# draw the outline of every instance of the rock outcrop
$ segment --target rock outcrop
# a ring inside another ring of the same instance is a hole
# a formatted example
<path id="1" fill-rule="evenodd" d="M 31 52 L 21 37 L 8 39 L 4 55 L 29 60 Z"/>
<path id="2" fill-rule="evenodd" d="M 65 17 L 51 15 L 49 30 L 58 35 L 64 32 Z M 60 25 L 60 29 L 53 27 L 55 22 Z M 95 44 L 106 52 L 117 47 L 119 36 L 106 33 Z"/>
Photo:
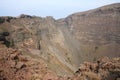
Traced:
<path id="1" fill-rule="evenodd" d="M 0 80 L 49 80 L 47 79 L 55 80 L 57 77 L 57 75 L 52 71 L 48 69 L 46 64 L 45 63 L 42 59 L 35 59 L 31 57 L 23 55 L 21 52 L 16 49 L 8 48 L 1 44 L 0 45 Z M 50 76 L 47 75 L 50 74 Z"/>
<path id="2" fill-rule="evenodd" d="M 78 70 L 75 74 L 77 78 L 75 79 L 80 79 L 80 77 L 81 77 L 85 78 L 82 80 L 87 80 L 85 79 L 92 80 L 116 80 L 120 78 L 120 58 L 116 58 L 110 59 L 107 57 L 103 57 L 105 58 L 102 58 L 96 61 L 98 62 L 95 63 L 85 62 L 82 64 L 81 65 Z"/>

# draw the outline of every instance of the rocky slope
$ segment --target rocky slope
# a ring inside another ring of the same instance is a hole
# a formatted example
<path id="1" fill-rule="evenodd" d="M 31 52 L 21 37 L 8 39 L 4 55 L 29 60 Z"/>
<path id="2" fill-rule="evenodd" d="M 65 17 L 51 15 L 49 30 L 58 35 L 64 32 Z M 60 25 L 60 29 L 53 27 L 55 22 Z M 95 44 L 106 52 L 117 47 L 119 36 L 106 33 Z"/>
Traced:
<path id="1" fill-rule="evenodd" d="M 36 59 L 29 56 L 26 56 L 24 55 L 16 49 L 8 48 L 7 48 L 3 45 L 0 44 L 0 80 L 47 80 L 49 79 L 53 80 L 57 79 L 57 75 L 52 71 L 48 69 L 46 64 L 45 63 L 42 59 Z"/>
<path id="2" fill-rule="evenodd" d="M 30 16 L 26 15 L 22 15 L 17 18 L 13 18 L 9 21 L 11 22 L 6 21 L 0 25 L 1 30 L 1 34 L 3 32 L 9 32 L 10 34 L 11 35 L 7 37 L 11 44 L 9 45 L 20 50 L 26 53 L 26 55 L 29 55 L 36 58 L 43 58 L 49 65 L 49 67 L 56 71 L 59 75 L 70 74 L 74 72 L 82 61 L 82 56 L 79 43 L 71 34 L 67 28 L 68 27 L 63 26 L 59 26 L 56 21 L 51 17 L 50 16 L 45 18 L 35 17 Z M 81 58 L 81 61 L 78 60 Z"/>
<path id="3" fill-rule="evenodd" d="M 0 17 L 0 33 L 7 32 L 9 32 L 10 35 L 6 37 L 7 44 L 6 42 L 5 44 L 9 47 L 11 47 L 16 49 L 26 55 L 35 59 L 40 59 L 44 60 L 47 65 L 48 63 L 48 68 L 52 70 L 59 75 L 72 75 L 78 68 L 80 63 L 91 60 L 92 61 L 96 60 L 96 59 L 104 56 L 113 57 L 120 57 L 120 34 L 119 36 L 120 30 L 120 3 L 116 3 L 118 4 L 114 4 L 106 6 L 96 9 L 84 12 L 76 13 L 69 16 L 63 19 L 56 20 L 50 16 L 44 18 L 40 17 L 34 16 L 25 15 L 23 14 L 17 17 Z"/>
<path id="4" fill-rule="evenodd" d="M 107 57 L 100 59 L 96 60 L 98 61 L 94 63 L 88 62 L 84 62 L 84 63 L 80 65 L 79 69 L 73 74 L 75 75 L 67 76 L 62 76 L 62 77 L 57 75 L 54 71 L 52 71 L 49 69 L 47 64 L 45 64 L 44 60 L 40 59 L 42 58 L 37 59 L 33 58 L 32 57 L 23 55 L 24 54 L 20 52 L 16 49 L 8 48 L 3 45 L 0 44 L 0 80 L 119 80 L 120 78 L 120 58 L 116 58 L 110 59 Z"/>
<path id="5" fill-rule="evenodd" d="M 85 78 L 83 80 L 89 79 L 87 80 L 119 80 L 120 78 L 120 58 L 116 58 L 110 59 L 107 57 L 103 57 L 105 58 L 98 59 L 96 63 L 85 62 L 82 64 L 80 66 L 78 70 L 75 74 L 77 75 L 77 78 L 74 79 L 80 79 L 80 77 Z"/>
<path id="6" fill-rule="evenodd" d="M 105 6 L 95 9 L 83 12 L 76 13 L 69 16 L 63 20 L 62 21 L 66 22 L 67 25 L 69 25 L 68 27 L 79 41 L 81 44 L 81 49 L 85 52 L 83 53 L 87 56 L 86 60 L 92 60 L 89 58 L 94 57 L 94 59 L 95 59 L 99 57 L 107 56 L 111 57 L 116 56 L 120 56 L 120 38 L 120 3 L 115 3 L 117 4 L 113 4 Z"/>
<path id="7" fill-rule="evenodd" d="M 65 19 L 65 20 L 77 38 L 78 39 L 84 44 L 98 44 L 98 45 L 114 43 L 120 44 L 120 36 L 119 38 L 120 26 L 119 28 L 120 24 L 120 3 L 116 4 L 114 4 L 106 6 L 105 6 L 95 9 L 84 12 L 76 13 L 71 15 L 66 18 Z"/>

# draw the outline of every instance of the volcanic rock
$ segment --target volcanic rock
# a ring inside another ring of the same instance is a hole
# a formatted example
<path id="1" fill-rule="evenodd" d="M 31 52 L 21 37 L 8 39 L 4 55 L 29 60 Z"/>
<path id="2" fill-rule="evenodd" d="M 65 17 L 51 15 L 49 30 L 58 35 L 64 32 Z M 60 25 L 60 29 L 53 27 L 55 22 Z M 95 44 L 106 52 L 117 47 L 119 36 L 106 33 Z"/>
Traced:
<path id="1" fill-rule="evenodd" d="M 8 54 L 10 55 L 2 54 L 0 55 L 3 56 L 4 60 L 10 60 L 23 62 L 27 63 L 28 61 L 25 62 L 25 58 L 19 57 L 22 54 L 35 59 L 43 59 L 48 66 L 47 67 L 56 73 L 61 76 L 67 75 L 71 75 L 78 69 L 79 65 L 85 61 L 95 61 L 99 58 L 101 58 L 107 56 L 111 58 L 114 57 L 120 57 L 120 26 L 120 15 L 119 17 L 120 11 L 120 3 L 115 3 L 117 4 L 113 4 L 105 6 L 95 9 L 83 12 L 74 13 L 74 14 L 68 16 L 68 17 L 57 20 L 50 16 L 42 18 L 43 17 L 32 16 L 23 14 L 18 17 L 0 17 L 0 33 L 5 32 L 9 32 L 10 35 L 6 37 L 9 43 L 9 47 L 15 48 L 21 52 L 21 54 L 18 54 L 10 49 L 7 53 L 15 53 L 13 54 Z M 83 67 L 88 66 L 81 70 L 85 71 L 89 71 L 91 70 L 94 72 L 99 72 L 99 68 L 97 64 L 97 63 L 93 65 L 90 63 L 85 63 Z M 113 70 L 116 65 L 111 65 L 111 62 L 106 64 L 102 65 L 101 70 L 102 68 L 106 70 L 107 70 L 110 69 L 109 65 Z M 7 56 L 12 56 L 10 57 L 5 57 Z M 0 48 L 4 46 L 0 46 L 0 47 Z"/>

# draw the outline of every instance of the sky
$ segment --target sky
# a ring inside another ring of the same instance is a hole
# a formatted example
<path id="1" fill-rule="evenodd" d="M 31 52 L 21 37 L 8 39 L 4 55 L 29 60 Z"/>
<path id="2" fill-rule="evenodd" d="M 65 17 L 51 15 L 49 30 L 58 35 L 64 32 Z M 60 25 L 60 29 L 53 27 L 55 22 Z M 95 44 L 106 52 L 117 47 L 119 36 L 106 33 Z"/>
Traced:
<path id="1" fill-rule="evenodd" d="M 1 0 L 0 3 L 0 16 L 19 16 L 21 14 L 25 14 L 39 16 L 44 17 L 48 16 L 52 16 L 56 19 L 67 17 L 67 16 L 76 12 L 80 12 L 85 11 L 90 9 L 94 9 L 102 6 L 114 3 L 120 3 L 120 0 Z"/>

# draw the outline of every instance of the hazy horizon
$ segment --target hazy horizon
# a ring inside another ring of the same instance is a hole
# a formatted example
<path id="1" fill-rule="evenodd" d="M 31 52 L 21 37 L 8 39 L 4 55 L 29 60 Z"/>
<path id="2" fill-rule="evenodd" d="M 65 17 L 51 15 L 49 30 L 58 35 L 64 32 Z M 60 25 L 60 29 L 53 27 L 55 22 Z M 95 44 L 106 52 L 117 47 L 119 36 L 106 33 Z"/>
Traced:
<path id="1" fill-rule="evenodd" d="M 34 15 L 43 17 L 48 16 L 52 16 L 57 19 L 66 17 L 67 16 L 71 14 L 76 12 L 80 12 L 88 10 L 93 9 L 106 5 L 115 3 L 119 3 L 120 1 L 120 0 L 104 0 L 106 1 L 98 0 L 87 1 L 77 0 L 58 0 L 60 1 L 54 0 L 48 0 L 50 1 L 46 0 L 42 1 L 43 0 L 28 0 L 30 1 L 26 0 L 27 1 L 21 0 L 20 1 L 14 0 L 3 0 L 2 2 L 1 0 L 0 11 L 1 11 L 0 16 L 20 16 L 18 15 L 23 14 Z"/>

